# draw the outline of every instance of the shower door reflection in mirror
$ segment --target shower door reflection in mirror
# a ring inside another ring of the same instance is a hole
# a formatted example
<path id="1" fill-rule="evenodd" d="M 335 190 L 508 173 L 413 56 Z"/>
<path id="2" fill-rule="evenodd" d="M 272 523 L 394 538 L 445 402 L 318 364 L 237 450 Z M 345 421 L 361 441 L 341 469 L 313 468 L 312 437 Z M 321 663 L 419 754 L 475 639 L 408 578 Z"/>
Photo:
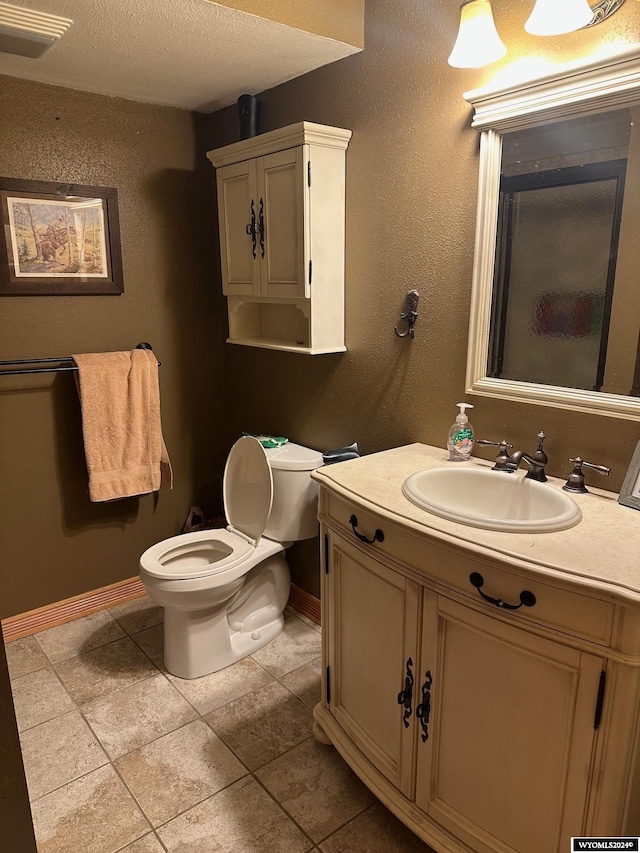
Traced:
<path id="1" fill-rule="evenodd" d="M 632 109 L 621 109 L 504 133 L 503 137 L 495 269 L 487 369 L 488 377 L 640 397 L 638 346 L 640 327 L 640 288 L 637 268 L 640 216 L 636 173 L 627 174 L 627 163 L 635 142 Z M 628 181 L 635 192 L 624 193 Z"/>

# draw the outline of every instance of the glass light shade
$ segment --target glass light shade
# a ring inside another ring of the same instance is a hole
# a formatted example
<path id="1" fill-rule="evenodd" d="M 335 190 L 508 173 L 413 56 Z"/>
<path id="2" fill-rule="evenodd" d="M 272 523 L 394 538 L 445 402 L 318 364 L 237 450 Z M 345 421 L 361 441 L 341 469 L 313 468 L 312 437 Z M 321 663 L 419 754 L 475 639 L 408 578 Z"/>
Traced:
<path id="1" fill-rule="evenodd" d="M 448 61 L 451 66 L 461 68 L 478 68 L 496 61 L 504 56 L 507 51 L 496 30 L 490 0 L 463 0 L 460 9 L 460 25 L 457 38 Z"/>
<path id="2" fill-rule="evenodd" d="M 538 0 L 525 24 L 525 30 L 531 34 L 544 36 L 559 35 L 580 29 L 588 24 L 593 19 L 593 12 L 588 0 Z"/>

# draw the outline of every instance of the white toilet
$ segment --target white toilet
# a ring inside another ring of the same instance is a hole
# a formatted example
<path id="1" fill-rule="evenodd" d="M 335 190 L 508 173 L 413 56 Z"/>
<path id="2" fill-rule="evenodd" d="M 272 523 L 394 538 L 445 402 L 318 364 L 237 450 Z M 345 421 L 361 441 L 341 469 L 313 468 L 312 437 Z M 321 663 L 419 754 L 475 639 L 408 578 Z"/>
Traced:
<path id="1" fill-rule="evenodd" d="M 275 638 L 284 627 L 283 611 L 289 598 L 290 576 L 283 550 L 294 541 L 317 536 L 317 486 L 309 473 L 322 465 L 322 453 L 289 442 L 280 447 L 265 450 L 257 439 L 246 436 L 236 442 L 229 453 L 224 471 L 223 498 L 228 527 L 179 535 L 160 542 L 146 550 L 140 560 L 140 577 L 151 598 L 165 609 L 164 634 L 164 659 L 167 670 L 178 677 L 190 679 L 217 671 L 254 652 Z"/>

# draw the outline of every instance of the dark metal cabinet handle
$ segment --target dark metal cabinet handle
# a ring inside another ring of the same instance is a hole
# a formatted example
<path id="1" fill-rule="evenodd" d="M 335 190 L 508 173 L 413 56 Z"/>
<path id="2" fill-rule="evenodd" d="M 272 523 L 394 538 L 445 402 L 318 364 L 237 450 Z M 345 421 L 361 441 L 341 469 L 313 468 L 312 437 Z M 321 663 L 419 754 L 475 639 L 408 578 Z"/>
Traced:
<path id="1" fill-rule="evenodd" d="M 414 677 L 411 671 L 413 664 L 412 659 L 408 658 L 406 665 L 406 672 L 404 690 L 400 691 L 397 698 L 398 704 L 404 706 L 403 717 L 403 723 L 405 728 L 409 728 L 409 719 L 412 713 L 412 697 L 413 693 Z"/>
<path id="2" fill-rule="evenodd" d="M 260 242 L 261 252 L 261 258 L 265 258 L 265 232 L 264 209 L 264 203 L 262 198 L 260 198 L 259 216 L 258 225 L 258 230 Z"/>
<path id="3" fill-rule="evenodd" d="M 430 670 L 425 673 L 425 682 L 422 687 L 422 702 L 416 707 L 416 717 L 419 719 L 422 730 L 421 738 L 423 742 L 427 742 L 429 735 L 428 730 L 428 726 L 430 718 L 431 708 L 431 688 L 433 680 Z"/>
<path id="4" fill-rule="evenodd" d="M 246 234 L 252 237 L 252 250 L 253 258 L 256 259 L 256 247 L 257 243 L 256 230 L 256 223 L 255 206 L 253 198 L 251 201 L 251 222 L 246 225 Z"/>
<path id="5" fill-rule="evenodd" d="M 355 515 L 351 515 L 349 522 L 352 527 L 353 533 L 358 539 L 360 541 L 367 544 L 372 544 L 375 542 L 384 542 L 384 534 L 380 529 L 376 529 L 374 532 L 373 538 L 370 539 L 357 531 L 356 528 L 358 524 L 358 520 Z"/>
<path id="6" fill-rule="evenodd" d="M 484 584 L 484 578 L 479 572 L 473 572 L 469 577 L 470 583 L 477 588 L 479 595 L 486 601 L 502 609 L 515 610 L 523 606 L 532 607 L 536 604 L 536 598 L 534 594 L 529 591 L 525 590 L 520 593 L 520 603 L 516 605 L 506 603 L 498 598 L 493 598 L 482 592 L 481 588 Z"/>

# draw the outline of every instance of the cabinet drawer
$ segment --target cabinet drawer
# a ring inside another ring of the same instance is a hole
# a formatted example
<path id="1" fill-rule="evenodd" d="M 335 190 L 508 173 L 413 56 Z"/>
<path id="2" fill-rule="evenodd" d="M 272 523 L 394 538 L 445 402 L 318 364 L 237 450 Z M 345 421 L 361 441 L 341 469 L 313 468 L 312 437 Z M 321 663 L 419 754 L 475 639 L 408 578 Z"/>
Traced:
<path id="1" fill-rule="evenodd" d="M 613 604 L 577 591 L 549 584 L 544 580 L 488 559 L 463 553 L 451 546 L 414 531 L 396 525 L 337 496 L 323 488 L 321 494 L 321 510 L 330 526 L 352 543 L 358 544 L 372 555 L 420 575 L 423 581 L 432 582 L 465 595 L 484 605 L 489 613 L 499 609 L 514 619 L 537 623 L 606 646 L 610 644 L 615 611 Z M 531 593 L 536 602 L 532 606 L 520 605 L 522 592 Z M 481 593 L 502 603 L 493 603 L 483 599 Z"/>

